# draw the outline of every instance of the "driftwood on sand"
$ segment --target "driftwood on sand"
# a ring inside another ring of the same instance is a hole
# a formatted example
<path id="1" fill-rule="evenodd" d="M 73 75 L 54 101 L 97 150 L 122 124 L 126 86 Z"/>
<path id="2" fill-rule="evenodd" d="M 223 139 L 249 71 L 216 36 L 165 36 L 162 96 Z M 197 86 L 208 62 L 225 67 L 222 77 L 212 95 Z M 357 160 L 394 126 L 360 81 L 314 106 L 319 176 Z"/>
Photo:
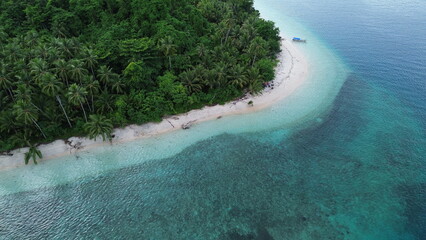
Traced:
<path id="1" fill-rule="evenodd" d="M 65 142 L 68 146 L 69 144 L 70 149 L 69 147 L 70 152 L 70 154 L 73 149 L 76 151 L 76 152 L 81 149 L 85 147 L 83 145 L 82 147 L 82 142 L 80 141 L 75 142 L 71 140 L 72 141 L 66 140 Z"/>
<path id="2" fill-rule="evenodd" d="M 12 154 L 11 151 L 4 151 L 6 152 L 2 152 L 1 151 L 0 156 L 13 156 L 13 152 Z"/>
<path id="3" fill-rule="evenodd" d="M 190 121 L 184 124 L 183 123 L 181 127 L 183 127 L 181 128 L 185 130 L 191 128 L 192 126 L 196 121 L 197 120 L 192 120 L 194 121 Z"/>

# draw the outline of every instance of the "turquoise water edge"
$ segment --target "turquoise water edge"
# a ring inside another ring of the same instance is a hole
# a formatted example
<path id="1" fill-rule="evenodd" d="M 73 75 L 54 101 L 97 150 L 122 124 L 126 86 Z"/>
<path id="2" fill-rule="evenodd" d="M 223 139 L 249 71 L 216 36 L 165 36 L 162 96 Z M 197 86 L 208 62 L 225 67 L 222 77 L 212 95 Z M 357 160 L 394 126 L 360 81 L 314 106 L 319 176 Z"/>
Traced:
<path id="1" fill-rule="evenodd" d="M 308 43 L 298 45 L 309 61 L 309 80 L 290 97 L 267 109 L 252 114 L 232 116 L 196 125 L 188 131 L 180 131 L 118 145 L 101 147 L 58 159 L 43 162 L 37 166 L 29 166 L 0 172 L 0 239 L 277 239 L 426 239 L 426 58 L 426 26 L 419 24 L 426 21 L 426 3 L 422 1 L 371 1 L 256 0 L 255 6 L 264 18 L 275 21 L 285 38 L 299 36 L 308 39 Z"/>

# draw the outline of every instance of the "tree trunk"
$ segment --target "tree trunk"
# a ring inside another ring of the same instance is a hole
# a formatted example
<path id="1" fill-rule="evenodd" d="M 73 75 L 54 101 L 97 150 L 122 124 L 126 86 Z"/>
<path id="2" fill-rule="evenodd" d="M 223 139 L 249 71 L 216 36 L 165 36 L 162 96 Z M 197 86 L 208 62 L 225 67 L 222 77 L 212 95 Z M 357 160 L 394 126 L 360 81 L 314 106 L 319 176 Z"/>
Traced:
<path id="1" fill-rule="evenodd" d="M 88 100 L 86 96 L 84 97 L 88 106 L 90 112 L 92 112 L 91 105 L 90 107 L 90 102 Z"/>
<path id="2" fill-rule="evenodd" d="M 56 98 L 58 102 L 59 103 L 61 108 L 63 112 L 66 117 L 68 123 L 71 128 L 72 126 L 72 124 L 71 124 L 68 116 L 63 106 L 60 98 L 58 94 L 56 97 Z"/>
<path id="3" fill-rule="evenodd" d="M 12 100 L 13 101 L 14 101 L 14 97 L 12 92 L 10 88 L 7 88 L 8 91 L 10 96 L 11 96 Z"/>
<path id="4" fill-rule="evenodd" d="M 44 137 L 46 140 L 47 138 L 45 134 L 42 130 L 41 128 L 33 118 L 32 120 L 33 122 L 37 127 L 40 131 Z"/>
<path id="5" fill-rule="evenodd" d="M 226 45 L 230 32 L 232 29 L 233 28 L 229 28 L 226 35 L 224 44 Z"/>
<path id="6" fill-rule="evenodd" d="M 96 80 L 96 76 L 94 72 L 92 65 L 90 68 L 91 68 L 91 71 L 94 78 L 94 80 Z"/>
<path id="7" fill-rule="evenodd" d="M 87 118 L 85 110 L 83 105 L 81 101 L 80 100 L 80 105 L 83 111 L 85 120 L 87 123 Z"/>
<path id="8" fill-rule="evenodd" d="M 65 81 L 68 89 L 69 86 L 68 77 L 65 77 Z"/>
<path id="9" fill-rule="evenodd" d="M 252 68 L 256 60 L 257 54 L 255 54 L 252 62 Z"/>
<path id="10" fill-rule="evenodd" d="M 49 116 L 44 112 L 38 107 L 33 103 L 31 102 L 29 103 L 33 106 L 39 111 L 46 116 Z"/>
<path id="11" fill-rule="evenodd" d="M 92 107 L 92 111 L 95 112 L 94 103 L 94 101 L 93 92 L 91 96 Z"/>

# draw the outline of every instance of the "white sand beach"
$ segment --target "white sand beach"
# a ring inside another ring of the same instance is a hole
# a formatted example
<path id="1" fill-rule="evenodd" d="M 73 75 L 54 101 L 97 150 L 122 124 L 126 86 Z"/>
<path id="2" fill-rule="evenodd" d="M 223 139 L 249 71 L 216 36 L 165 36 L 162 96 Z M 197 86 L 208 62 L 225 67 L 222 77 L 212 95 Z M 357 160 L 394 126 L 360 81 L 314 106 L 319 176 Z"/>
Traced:
<path id="1" fill-rule="evenodd" d="M 248 95 L 238 100 L 230 102 L 224 105 L 209 106 L 201 109 L 193 110 L 187 113 L 164 118 L 162 122 L 158 123 L 149 123 L 141 125 L 130 125 L 124 128 L 118 128 L 113 131 L 113 137 L 112 144 L 122 143 L 141 138 L 146 138 L 177 130 L 184 131 L 181 126 L 196 124 L 205 121 L 216 119 L 230 115 L 241 114 L 257 111 L 266 108 L 291 95 L 292 93 L 306 82 L 308 74 L 308 63 L 305 57 L 298 49 L 295 43 L 288 39 L 283 39 L 281 45 L 282 51 L 279 56 L 279 63 L 276 69 L 276 76 L 271 87 L 265 88 L 258 96 L 252 96 Z M 75 153 L 82 150 L 86 150 L 100 145 L 111 144 L 110 142 L 103 142 L 100 137 L 96 141 L 81 137 L 72 137 L 65 141 L 61 140 L 57 140 L 51 143 L 38 146 L 43 155 L 43 159 L 38 161 L 43 161 Z M 0 155 L 0 171 L 21 166 L 24 166 L 24 155 L 28 148 L 23 148 L 12 151 L 10 155 Z M 253 105 L 247 104 L 252 101 Z"/>

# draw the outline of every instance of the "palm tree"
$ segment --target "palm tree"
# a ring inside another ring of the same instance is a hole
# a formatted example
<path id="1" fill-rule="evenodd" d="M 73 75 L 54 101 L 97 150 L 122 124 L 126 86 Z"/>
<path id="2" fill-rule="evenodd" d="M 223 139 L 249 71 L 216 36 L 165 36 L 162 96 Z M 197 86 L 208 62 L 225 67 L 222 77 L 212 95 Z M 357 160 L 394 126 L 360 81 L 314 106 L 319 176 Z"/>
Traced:
<path id="1" fill-rule="evenodd" d="M 202 43 L 200 44 L 196 47 L 196 49 L 197 53 L 200 58 L 202 58 L 206 56 L 208 52 L 208 50 L 204 44 Z"/>
<path id="2" fill-rule="evenodd" d="M 33 87 L 31 86 L 26 85 L 22 84 L 20 84 L 16 87 L 18 88 L 12 91 L 16 94 L 15 95 L 16 99 L 21 100 L 22 100 L 25 102 L 31 102 L 31 98 Z"/>
<path id="3" fill-rule="evenodd" d="M 9 62 L 15 62 L 19 59 L 22 58 L 22 50 L 18 43 L 15 40 L 14 42 L 7 44 L 4 48 L 5 55 L 7 60 L 9 60 Z"/>
<path id="4" fill-rule="evenodd" d="M 3 106 L 7 106 L 5 105 L 11 102 L 11 98 L 6 91 L 0 91 L 0 107 Z"/>
<path id="5" fill-rule="evenodd" d="M 113 73 L 111 68 L 108 67 L 103 65 L 98 70 L 98 75 L 97 75 L 99 79 L 104 85 L 105 86 L 114 78 L 116 74 Z"/>
<path id="6" fill-rule="evenodd" d="M 175 54 L 177 49 L 175 44 L 173 44 L 173 39 L 169 36 L 167 36 L 167 37 L 160 40 L 158 46 L 159 50 L 169 59 L 169 69 L 170 71 L 172 67 L 171 60 L 171 56 Z"/>
<path id="7" fill-rule="evenodd" d="M 55 67 L 53 69 L 56 74 L 65 82 L 67 87 L 69 86 L 69 82 L 68 81 L 70 68 L 69 63 L 62 59 L 60 59 L 53 62 L 53 64 Z"/>
<path id="8" fill-rule="evenodd" d="M 247 83 L 247 79 L 244 73 L 244 67 L 238 64 L 231 68 L 231 79 L 230 83 L 233 85 L 242 89 Z"/>
<path id="9" fill-rule="evenodd" d="M 15 73 L 22 71 L 26 71 L 29 72 L 30 70 L 27 63 L 31 58 L 22 58 L 12 63 L 8 66 L 10 68 L 10 72 Z"/>
<path id="10" fill-rule="evenodd" d="M 41 56 L 43 60 L 49 61 L 53 55 L 52 48 L 46 44 L 40 44 L 35 50 L 35 54 L 36 52 L 37 56 Z"/>
<path id="11" fill-rule="evenodd" d="M 33 79 L 29 72 L 25 70 L 21 70 L 23 71 L 19 71 L 15 76 L 15 77 L 18 81 L 17 80 L 16 85 L 24 85 L 28 87 L 26 88 L 32 88 L 33 80 Z"/>
<path id="12" fill-rule="evenodd" d="M 226 19 L 225 18 L 224 22 L 228 29 L 226 33 L 224 44 L 226 44 L 229 37 L 231 31 L 235 24 L 235 22 L 234 18 L 230 17 Z"/>
<path id="13" fill-rule="evenodd" d="M 64 44 L 68 46 L 71 51 L 73 55 L 71 56 L 75 57 L 80 51 L 82 47 L 81 44 L 81 42 L 76 38 L 67 38 L 65 39 L 64 40 Z"/>
<path id="14" fill-rule="evenodd" d="M 124 93 L 124 89 L 126 85 L 124 83 L 120 78 L 114 78 L 116 79 L 112 82 L 111 87 L 112 91 L 113 91 L 118 94 L 123 93 Z"/>
<path id="15" fill-rule="evenodd" d="M 32 93 L 33 87 L 30 85 L 20 84 L 16 87 L 18 88 L 14 90 L 13 91 L 15 95 L 16 99 L 25 101 L 26 102 L 31 102 L 32 98 Z"/>
<path id="16" fill-rule="evenodd" d="M 40 159 L 43 157 L 41 152 L 36 146 L 32 145 L 31 144 L 27 153 L 25 153 L 25 164 L 28 164 L 30 159 L 32 159 L 35 165 L 36 164 L 37 166 L 37 158 L 41 158 Z"/>
<path id="17" fill-rule="evenodd" d="M 9 39 L 9 37 L 7 33 L 2 30 L 4 29 L 0 29 L 0 43 L 3 43 L 0 46 L 3 47 L 8 39 Z M 1 51 L 3 49 L 1 48 L 0 48 Z"/>
<path id="18" fill-rule="evenodd" d="M 81 84 L 81 82 L 85 75 L 87 75 L 88 71 L 83 66 L 84 63 L 80 60 L 76 59 L 73 59 L 69 61 L 70 66 L 70 70 L 69 72 L 74 81 L 79 81 Z"/>
<path id="19" fill-rule="evenodd" d="M 0 132 L 7 133 L 11 133 L 14 129 L 16 132 L 15 125 L 15 116 L 14 116 L 12 111 L 1 111 L 0 114 Z"/>
<path id="20" fill-rule="evenodd" d="M 31 84 L 22 84 L 20 83 L 17 87 L 17 89 L 13 90 L 13 91 L 15 95 L 16 99 L 24 101 L 25 103 L 29 103 L 31 105 L 39 111 L 46 115 L 41 109 L 34 104 L 32 100 L 33 90 L 34 89 Z"/>
<path id="21" fill-rule="evenodd" d="M 30 72 L 33 77 L 34 75 L 34 81 L 35 79 L 37 83 L 43 76 L 43 75 L 48 73 L 49 69 L 48 65 L 46 61 L 40 58 L 34 58 L 36 59 L 32 59 L 29 64 L 30 68 Z"/>
<path id="22" fill-rule="evenodd" d="M 39 38 L 39 35 L 37 31 L 33 30 L 32 30 L 28 32 L 27 33 L 24 38 L 25 42 L 27 46 L 32 48 L 36 46 L 38 42 Z"/>
<path id="23" fill-rule="evenodd" d="M 29 125 L 27 124 L 33 123 L 39 130 L 42 134 L 44 138 L 47 138 L 43 131 L 37 122 L 38 117 L 36 108 L 29 104 L 23 100 L 18 100 L 14 106 L 13 105 L 14 112 L 18 121 L 21 121 L 25 123 L 23 124 Z"/>
<path id="24" fill-rule="evenodd" d="M 17 132 L 10 137 L 9 140 L 14 146 L 19 147 L 23 147 L 28 146 L 30 145 L 27 136 L 29 135 L 27 131 L 26 130 L 28 129 L 24 129 L 24 131 L 21 131 Z"/>
<path id="25" fill-rule="evenodd" d="M 94 112 L 94 95 L 99 93 L 100 87 L 99 83 L 98 81 L 93 79 L 93 76 L 87 76 L 85 79 L 85 86 L 91 97 L 92 112 L 93 110 Z"/>
<path id="26" fill-rule="evenodd" d="M 216 64 L 213 70 L 213 72 L 215 76 L 219 86 L 223 86 L 226 85 L 227 77 L 227 69 L 228 67 L 224 62 L 220 62 Z"/>
<path id="27" fill-rule="evenodd" d="M 194 73 L 195 72 L 189 71 L 185 71 L 179 75 L 180 81 L 182 82 L 183 86 L 185 86 L 188 91 L 189 94 L 200 92 L 201 92 L 202 88 L 202 86 L 197 78 L 195 78 Z"/>
<path id="28" fill-rule="evenodd" d="M 61 100 L 59 94 L 62 88 L 62 85 L 60 81 L 52 74 L 46 74 L 43 78 L 41 84 L 42 92 L 47 95 L 53 97 L 54 95 L 63 112 L 65 116 L 70 127 L 72 127 L 72 124 L 71 124 L 68 116 L 64 108 Z"/>
<path id="29" fill-rule="evenodd" d="M 194 79 L 194 81 L 201 83 L 204 85 L 208 86 L 211 88 L 213 88 L 213 84 L 209 77 L 208 76 L 208 71 L 206 68 L 199 64 L 194 67 L 191 74 L 193 75 Z"/>
<path id="30" fill-rule="evenodd" d="M 67 31 L 64 25 L 66 25 L 65 24 L 61 22 L 58 22 L 51 27 L 54 36 L 60 38 L 66 38 L 67 36 Z"/>
<path id="31" fill-rule="evenodd" d="M 255 62 L 257 57 L 260 57 L 266 54 L 267 53 L 266 46 L 266 41 L 264 40 L 260 37 L 257 37 L 253 39 L 253 40 L 246 51 L 246 52 L 252 56 L 252 63 L 251 65 L 253 66 Z"/>
<path id="32" fill-rule="evenodd" d="M 105 116 L 99 115 L 89 115 L 90 121 L 88 122 L 84 125 L 84 129 L 88 135 L 89 139 L 96 139 L 100 135 L 104 141 L 107 139 L 111 140 L 111 134 L 113 129 L 113 125 L 111 120 L 106 118 Z"/>
<path id="33" fill-rule="evenodd" d="M 43 93 L 50 96 L 54 96 L 59 92 L 62 87 L 61 83 L 56 77 L 56 76 L 50 73 L 45 75 L 44 75 L 40 82 L 40 86 Z"/>
<path id="34" fill-rule="evenodd" d="M 7 90 L 12 99 L 14 98 L 13 95 L 11 88 L 12 88 L 12 82 L 10 76 L 11 75 L 7 72 L 5 67 L 1 64 L 0 65 L 0 89 L 2 89 Z"/>
<path id="35" fill-rule="evenodd" d="M 87 118 L 85 110 L 83 104 L 85 101 L 86 100 L 85 97 L 87 94 L 87 92 L 85 88 L 83 87 L 81 87 L 74 83 L 68 89 L 67 95 L 69 102 L 75 105 L 80 105 L 81 109 L 82 108 L 86 122 L 87 122 Z"/>
<path id="36" fill-rule="evenodd" d="M 255 17 L 249 17 L 249 18 L 245 20 L 240 29 L 238 41 L 239 43 L 239 47 L 242 48 L 243 48 L 249 45 L 252 40 L 256 37 L 257 33 L 257 31 L 255 27 L 257 22 L 257 18 Z"/>
<path id="37" fill-rule="evenodd" d="M 62 39 L 58 39 L 57 44 L 58 47 L 61 52 L 63 52 L 67 59 L 69 59 L 73 57 L 74 56 L 73 45 L 72 41 L 70 39 L 66 38 Z"/>
<path id="38" fill-rule="evenodd" d="M 68 46 L 64 44 L 64 41 L 68 39 L 64 38 L 66 39 L 54 38 L 52 38 L 50 42 L 51 47 L 58 51 L 59 54 L 60 52 L 59 58 L 62 58 L 69 59 L 72 54 L 70 49 L 68 49 Z"/>
<path id="39" fill-rule="evenodd" d="M 113 95 L 110 94 L 105 90 L 99 94 L 95 105 L 97 106 L 97 112 L 100 113 L 105 113 L 113 111 L 113 107 L 109 104 L 113 102 L 114 102 Z"/>
<path id="40" fill-rule="evenodd" d="M 93 70 L 97 63 L 97 57 L 92 49 L 86 48 L 84 48 L 83 51 L 83 55 L 82 62 L 83 60 L 84 67 L 90 69 L 93 76 L 95 76 L 94 70 Z"/>
<path id="41" fill-rule="evenodd" d="M 207 47 L 203 44 L 202 43 L 198 45 L 196 49 L 198 56 L 200 59 L 202 64 L 206 65 L 208 61 L 208 57 L 207 57 L 209 53 L 209 51 Z"/>
<path id="42" fill-rule="evenodd" d="M 259 93 L 262 89 L 262 82 L 261 75 L 258 68 L 250 68 L 246 73 L 247 83 L 248 81 L 248 89 L 251 93 L 255 94 Z"/>

